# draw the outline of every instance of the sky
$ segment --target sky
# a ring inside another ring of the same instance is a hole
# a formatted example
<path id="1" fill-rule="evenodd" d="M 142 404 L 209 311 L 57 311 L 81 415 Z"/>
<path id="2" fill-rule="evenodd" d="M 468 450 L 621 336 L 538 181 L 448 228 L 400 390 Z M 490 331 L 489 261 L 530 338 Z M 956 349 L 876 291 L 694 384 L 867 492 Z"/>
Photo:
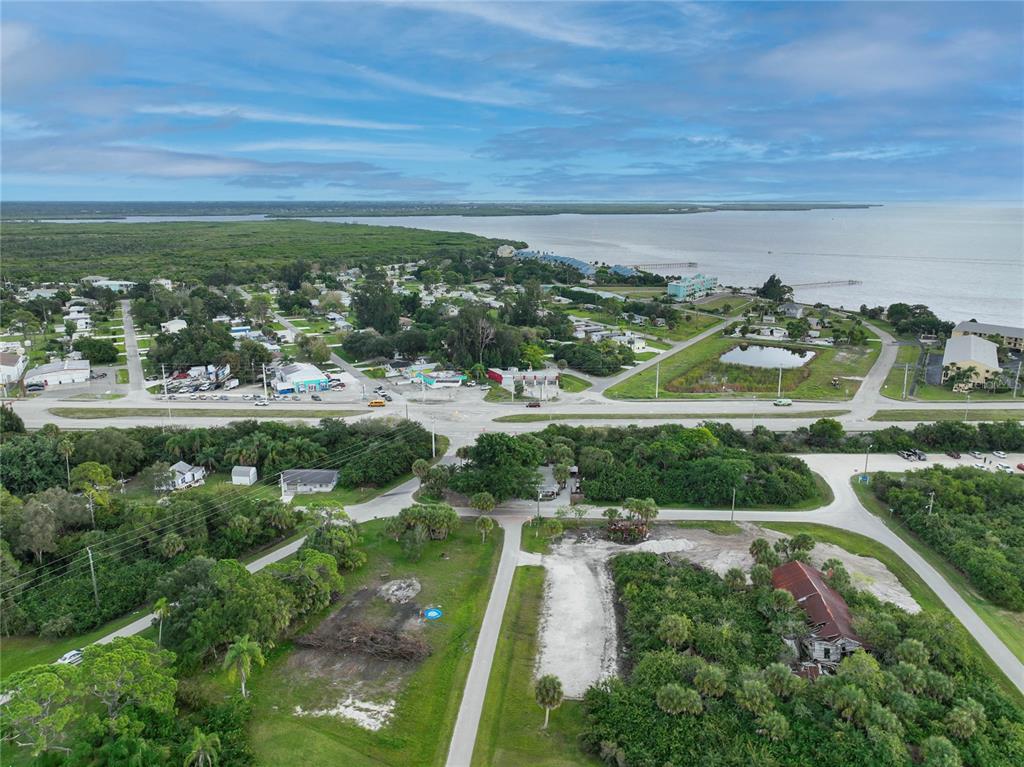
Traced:
<path id="1" fill-rule="evenodd" d="M 251 2 L 4 2 L 2 9 L 2 196 L 8 200 L 652 200 L 1016 201 L 1024 197 L 1024 120 L 1022 110 L 1024 3 L 805 3 Z"/>

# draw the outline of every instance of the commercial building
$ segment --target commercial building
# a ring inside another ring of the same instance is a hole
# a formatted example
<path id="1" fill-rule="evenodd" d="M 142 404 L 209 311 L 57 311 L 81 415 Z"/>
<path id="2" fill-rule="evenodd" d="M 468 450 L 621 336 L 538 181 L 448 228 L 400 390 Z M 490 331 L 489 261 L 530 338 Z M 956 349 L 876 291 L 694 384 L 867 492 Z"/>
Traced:
<path id="1" fill-rule="evenodd" d="M 11 352 L 0 352 L 0 385 L 7 385 L 15 383 L 19 381 L 26 368 L 27 362 L 27 357 L 22 354 Z"/>
<path id="2" fill-rule="evenodd" d="M 1009 348 L 1017 350 L 1024 350 L 1024 328 L 1020 327 L 982 323 L 971 321 L 966 321 L 958 324 L 951 333 L 954 337 L 970 335 L 984 337 L 998 336 L 1002 338 L 1002 344 Z"/>
<path id="3" fill-rule="evenodd" d="M 330 387 L 330 381 L 328 375 L 315 366 L 307 363 L 295 363 L 278 369 L 273 384 L 274 390 L 280 394 L 287 394 L 311 391 L 327 391 Z"/>
<path id="4" fill-rule="evenodd" d="M 969 334 L 965 335 L 954 335 L 947 340 L 942 361 L 942 378 L 943 382 L 963 371 L 972 369 L 968 380 L 961 382 L 972 387 L 980 385 L 998 376 L 1001 371 L 997 354 L 998 348 L 997 344 L 977 335 Z"/>
<path id="5" fill-rule="evenodd" d="M 719 282 L 717 277 L 698 274 L 686 276 L 674 281 L 669 282 L 667 288 L 667 294 L 676 301 L 691 301 L 713 293 L 718 289 Z"/>
<path id="6" fill-rule="evenodd" d="M 850 611 L 843 597 L 824 582 L 822 574 L 811 566 L 799 561 L 792 561 L 775 568 L 772 573 L 773 588 L 789 591 L 806 615 L 809 632 L 800 639 L 800 648 L 804 656 L 827 667 L 833 667 L 863 644 L 853 628 Z"/>
<path id="7" fill-rule="evenodd" d="M 319 493 L 330 492 L 336 486 L 339 472 L 332 470 L 298 469 L 284 470 L 280 476 L 280 485 L 283 496 L 288 497 L 300 494 Z"/>
<path id="8" fill-rule="evenodd" d="M 466 379 L 466 375 L 453 371 L 417 371 L 413 377 L 413 383 L 421 383 L 431 389 L 444 388 L 455 388 L 461 386 Z"/>
<path id="9" fill-rule="evenodd" d="M 504 388 L 514 393 L 516 384 L 521 383 L 523 387 L 523 394 L 532 398 L 544 400 L 555 398 L 559 393 L 558 374 L 545 371 L 522 371 L 517 368 L 502 369 L 496 368 L 489 368 L 486 374 L 489 379 L 496 382 Z"/>
<path id="10" fill-rule="evenodd" d="M 49 363 L 30 369 L 25 375 L 23 383 L 27 386 L 37 384 L 48 386 L 86 383 L 89 379 L 91 372 L 89 360 L 66 359 Z"/>

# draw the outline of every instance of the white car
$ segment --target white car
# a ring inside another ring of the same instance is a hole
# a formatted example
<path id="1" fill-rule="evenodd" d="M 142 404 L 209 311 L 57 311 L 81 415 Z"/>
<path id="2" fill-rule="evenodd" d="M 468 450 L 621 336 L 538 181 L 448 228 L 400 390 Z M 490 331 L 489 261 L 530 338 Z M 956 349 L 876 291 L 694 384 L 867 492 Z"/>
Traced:
<path id="1" fill-rule="evenodd" d="M 260 400 L 255 402 L 255 406 L 264 407 L 265 407 L 269 406 L 269 402 L 268 402 L 264 400 Z"/>
<path id="2" fill-rule="evenodd" d="M 974 464 L 974 468 L 986 471 L 988 470 L 988 467 L 984 464 L 979 462 Z"/>
<path id="3" fill-rule="evenodd" d="M 1013 474 L 1013 468 L 1009 465 L 1005 463 L 999 463 L 996 468 L 999 471 L 1010 474 Z"/>
<path id="4" fill-rule="evenodd" d="M 243 400 L 250 400 L 252 395 L 245 393 L 241 395 L 241 396 Z"/>
<path id="5" fill-rule="evenodd" d="M 971 451 L 970 450 L 969 455 L 974 458 L 979 459 L 982 457 L 980 452 L 978 451 Z"/>
<path id="6" fill-rule="evenodd" d="M 1003 459 L 1007 458 L 1007 454 L 1005 452 L 997 450 L 994 450 L 992 454 L 997 458 Z"/>
<path id="7" fill-rule="evenodd" d="M 76 649 L 68 652 L 61 656 L 56 662 L 57 664 L 72 665 L 77 665 L 81 663 L 83 656 L 82 651 Z"/>

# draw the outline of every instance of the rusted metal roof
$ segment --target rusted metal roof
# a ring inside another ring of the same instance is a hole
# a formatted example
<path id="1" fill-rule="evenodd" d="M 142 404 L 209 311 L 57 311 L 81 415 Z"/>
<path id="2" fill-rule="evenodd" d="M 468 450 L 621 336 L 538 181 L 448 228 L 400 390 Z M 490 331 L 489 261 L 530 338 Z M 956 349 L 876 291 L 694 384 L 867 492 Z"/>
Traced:
<path id="1" fill-rule="evenodd" d="M 808 621 L 814 628 L 814 634 L 821 639 L 832 641 L 842 638 L 846 638 L 861 641 L 853 629 L 849 609 L 843 597 L 825 583 L 819 571 L 803 562 L 792 561 L 775 568 L 772 573 L 772 583 L 775 588 L 789 591 L 808 616 Z"/>

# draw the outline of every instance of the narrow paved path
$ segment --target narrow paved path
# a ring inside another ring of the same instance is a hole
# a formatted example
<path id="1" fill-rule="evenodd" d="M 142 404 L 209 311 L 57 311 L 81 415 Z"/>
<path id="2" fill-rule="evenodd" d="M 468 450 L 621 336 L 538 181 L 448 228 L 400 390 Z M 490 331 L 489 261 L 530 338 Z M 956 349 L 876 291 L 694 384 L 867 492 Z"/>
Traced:
<path id="1" fill-rule="evenodd" d="M 513 577 L 519 557 L 522 525 L 527 518 L 517 515 L 498 517 L 498 521 L 504 531 L 503 545 L 498 569 L 477 640 L 469 673 L 466 682 L 446 762 L 447 767 L 469 767 L 475 743 L 493 660 Z"/>
<path id="2" fill-rule="evenodd" d="M 120 302 L 123 318 L 124 341 L 126 351 L 127 365 L 129 373 L 129 385 L 131 390 L 136 391 L 144 389 L 144 375 L 140 357 L 138 343 L 131 313 L 131 302 L 127 299 Z"/>

